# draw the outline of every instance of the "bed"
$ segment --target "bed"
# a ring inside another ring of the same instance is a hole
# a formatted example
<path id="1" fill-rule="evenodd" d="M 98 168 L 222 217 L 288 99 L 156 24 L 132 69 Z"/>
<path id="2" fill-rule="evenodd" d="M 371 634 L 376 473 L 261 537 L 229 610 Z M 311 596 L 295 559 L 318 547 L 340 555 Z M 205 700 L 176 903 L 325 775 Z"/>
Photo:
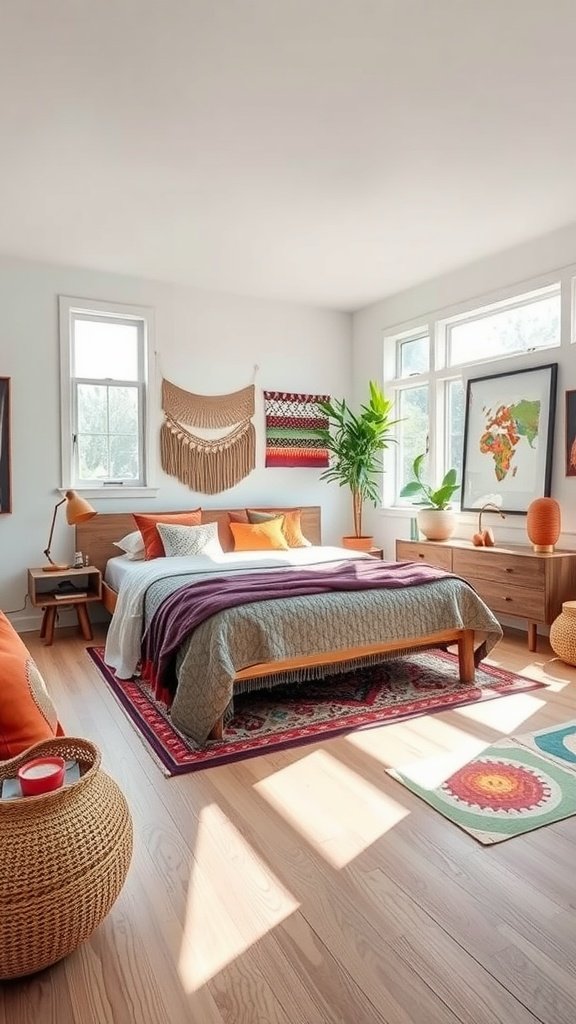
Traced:
<path id="1" fill-rule="evenodd" d="M 476 662 L 490 650 L 502 635 L 498 622 L 474 591 L 463 581 L 442 573 L 441 578 L 396 590 L 369 583 L 370 589 L 343 594 L 316 593 L 293 597 L 278 593 L 274 600 L 245 598 L 245 603 L 219 611 L 194 628 L 179 645 L 175 657 L 175 689 L 172 695 L 172 716 L 174 724 L 199 744 L 223 736 L 225 716 L 233 693 L 345 669 L 426 648 L 457 646 L 460 681 L 473 682 Z M 131 514 L 100 515 L 76 528 L 76 544 L 104 574 L 104 604 L 113 614 L 107 645 L 107 657 L 121 679 L 130 676 L 137 663 L 141 633 L 159 621 L 165 607 L 198 584 L 211 587 L 208 577 L 218 574 L 218 581 L 236 581 L 239 577 L 280 581 L 283 588 L 295 576 L 338 571 L 373 576 L 377 569 L 371 556 L 321 545 L 320 507 L 310 506 L 302 509 L 302 528 L 313 547 L 289 552 L 231 553 L 232 539 L 228 524 L 228 510 L 203 510 L 202 522 L 217 522 L 224 556 L 219 560 L 190 565 L 177 558 L 128 563 L 114 546 L 114 542 L 135 528 Z M 268 507 L 261 511 L 287 511 Z"/>

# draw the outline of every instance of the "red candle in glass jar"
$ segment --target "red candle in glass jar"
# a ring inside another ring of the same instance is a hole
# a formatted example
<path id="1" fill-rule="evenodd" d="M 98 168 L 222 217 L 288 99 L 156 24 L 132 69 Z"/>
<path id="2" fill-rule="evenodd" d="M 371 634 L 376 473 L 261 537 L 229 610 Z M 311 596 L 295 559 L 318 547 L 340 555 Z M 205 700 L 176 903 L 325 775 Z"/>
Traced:
<path id="1" fill-rule="evenodd" d="M 65 762 L 63 758 L 58 756 L 47 756 L 33 759 L 27 762 L 18 769 L 18 776 L 23 796 L 29 796 L 38 795 L 56 790 L 63 785 L 65 773 Z"/>

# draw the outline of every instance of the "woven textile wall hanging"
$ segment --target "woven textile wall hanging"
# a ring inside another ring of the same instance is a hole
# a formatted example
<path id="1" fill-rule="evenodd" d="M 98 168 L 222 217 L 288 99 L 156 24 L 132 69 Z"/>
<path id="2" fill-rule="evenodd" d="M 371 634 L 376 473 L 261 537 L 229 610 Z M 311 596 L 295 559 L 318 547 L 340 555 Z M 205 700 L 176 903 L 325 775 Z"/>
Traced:
<path id="1" fill-rule="evenodd" d="M 329 401 L 329 396 L 299 394 L 273 391 L 264 391 L 266 422 L 266 453 L 265 466 L 270 467 L 292 467 L 323 468 L 329 465 L 329 455 L 320 435 L 321 429 L 328 429 L 328 418 L 319 411 L 317 401 Z"/>
<path id="2" fill-rule="evenodd" d="M 233 487 L 255 468 L 255 430 L 251 419 L 255 409 L 253 385 L 227 395 L 205 396 L 190 393 L 163 379 L 162 386 L 162 405 L 165 416 L 161 429 L 161 464 L 165 472 L 176 477 L 195 491 L 207 494 L 215 494 Z M 234 427 L 230 432 L 218 437 L 200 437 L 190 431 L 189 427 L 203 428 L 213 430 Z"/>

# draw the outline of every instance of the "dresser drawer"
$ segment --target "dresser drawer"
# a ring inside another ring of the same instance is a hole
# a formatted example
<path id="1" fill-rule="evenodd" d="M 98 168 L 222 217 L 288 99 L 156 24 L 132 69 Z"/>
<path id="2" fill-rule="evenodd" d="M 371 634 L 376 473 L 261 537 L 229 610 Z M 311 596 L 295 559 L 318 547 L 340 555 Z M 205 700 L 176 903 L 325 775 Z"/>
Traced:
<path id="1" fill-rule="evenodd" d="M 466 578 L 493 612 L 511 615 L 537 622 L 545 622 L 545 601 L 544 590 L 520 586 L 508 585 L 506 580 L 492 581 L 469 575 Z"/>
<path id="2" fill-rule="evenodd" d="M 396 560 L 421 561 L 449 571 L 452 569 L 452 559 L 453 553 L 451 547 L 444 547 L 440 545 L 397 540 L 396 543 Z"/>
<path id="3" fill-rule="evenodd" d="M 453 572 L 467 579 L 472 577 L 495 581 L 507 587 L 509 583 L 515 586 L 535 588 L 544 585 L 546 567 L 542 558 L 512 554 L 507 551 L 501 552 L 483 548 L 471 550 L 454 548 L 453 552 Z"/>

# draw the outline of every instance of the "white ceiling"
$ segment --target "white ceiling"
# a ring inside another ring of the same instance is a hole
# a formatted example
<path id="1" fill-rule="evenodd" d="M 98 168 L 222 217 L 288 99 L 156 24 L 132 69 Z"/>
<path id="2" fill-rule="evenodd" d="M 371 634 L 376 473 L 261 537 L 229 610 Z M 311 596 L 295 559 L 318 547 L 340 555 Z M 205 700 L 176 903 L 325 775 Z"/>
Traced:
<path id="1" fill-rule="evenodd" d="M 9 254 L 147 276 L 209 288 L 352 310 L 441 272 L 576 221 L 576 0 L 44 0 L 4 0 L 0 14 L 0 251 Z"/>

